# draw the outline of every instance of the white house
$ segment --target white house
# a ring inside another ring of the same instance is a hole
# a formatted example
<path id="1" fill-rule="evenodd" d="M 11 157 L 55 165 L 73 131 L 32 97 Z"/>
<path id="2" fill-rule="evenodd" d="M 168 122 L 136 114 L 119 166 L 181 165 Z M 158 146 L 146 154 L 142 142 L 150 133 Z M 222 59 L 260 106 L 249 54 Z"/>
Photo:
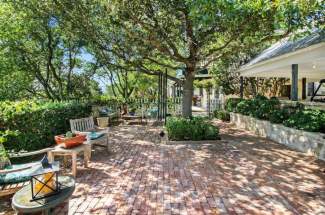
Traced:
<path id="1" fill-rule="evenodd" d="M 243 83 L 243 78 L 248 77 L 260 77 L 265 78 L 276 77 L 287 78 L 291 80 L 288 84 L 287 82 L 290 99 L 294 101 L 300 100 L 311 101 L 324 101 L 325 95 L 325 31 L 317 31 L 308 36 L 298 40 L 292 41 L 287 38 L 280 41 L 270 47 L 248 63 L 239 69 L 241 77 L 241 83 Z M 241 86 L 241 97 L 242 95 L 242 84 Z"/>

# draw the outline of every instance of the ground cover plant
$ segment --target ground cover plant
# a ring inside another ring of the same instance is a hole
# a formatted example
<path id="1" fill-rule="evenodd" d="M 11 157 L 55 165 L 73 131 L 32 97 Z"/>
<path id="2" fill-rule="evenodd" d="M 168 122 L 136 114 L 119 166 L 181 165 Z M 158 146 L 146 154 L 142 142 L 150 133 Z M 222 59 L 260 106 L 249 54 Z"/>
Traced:
<path id="1" fill-rule="evenodd" d="M 168 133 L 168 136 L 170 140 L 214 140 L 219 139 L 219 129 L 215 126 L 209 123 L 207 119 L 200 117 L 185 118 L 177 117 L 169 117 L 166 124 L 166 128 Z"/>

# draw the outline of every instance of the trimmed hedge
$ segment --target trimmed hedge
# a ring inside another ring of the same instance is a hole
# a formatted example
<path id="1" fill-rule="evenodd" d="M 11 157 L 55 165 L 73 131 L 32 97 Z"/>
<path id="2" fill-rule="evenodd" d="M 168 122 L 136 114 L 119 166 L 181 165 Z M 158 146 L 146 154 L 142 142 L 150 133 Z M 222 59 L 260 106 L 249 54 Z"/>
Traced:
<path id="1" fill-rule="evenodd" d="M 31 151 L 44 148 L 54 144 L 54 135 L 65 133 L 65 132 L 70 130 L 69 119 L 80 118 L 90 116 L 91 112 L 91 106 L 85 103 L 69 102 L 47 102 L 25 101 L 18 102 L 0 102 L 0 143 L 3 143 L 6 149 L 10 151 Z"/>
<path id="2" fill-rule="evenodd" d="M 186 118 L 176 117 L 169 117 L 167 120 L 166 126 L 168 134 L 169 139 L 172 140 L 214 140 L 219 139 L 219 129 L 215 126 L 211 125 L 207 120 L 201 117 Z"/>
<path id="3" fill-rule="evenodd" d="M 308 131 L 325 133 L 325 111 L 320 110 L 308 109 L 304 109 L 304 106 L 302 104 L 298 104 L 294 107 L 281 107 L 278 99 L 274 98 L 268 99 L 263 96 L 258 96 L 253 99 L 233 99 L 226 103 L 226 108 L 227 107 L 229 111 L 246 115 L 265 120 L 269 120 L 273 123 L 283 123 L 285 126 Z"/>

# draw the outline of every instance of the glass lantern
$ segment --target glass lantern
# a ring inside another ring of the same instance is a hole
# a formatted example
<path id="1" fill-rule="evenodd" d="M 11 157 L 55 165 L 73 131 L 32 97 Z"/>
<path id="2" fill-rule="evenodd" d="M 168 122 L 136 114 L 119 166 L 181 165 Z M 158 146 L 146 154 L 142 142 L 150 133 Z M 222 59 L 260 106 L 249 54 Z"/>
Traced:
<path id="1" fill-rule="evenodd" d="M 47 159 L 45 156 L 41 164 L 31 175 L 31 179 L 30 180 L 32 197 L 31 201 L 34 201 L 42 199 L 47 197 L 52 196 L 60 192 L 60 184 L 58 180 L 59 166 L 59 162 L 48 163 Z"/>

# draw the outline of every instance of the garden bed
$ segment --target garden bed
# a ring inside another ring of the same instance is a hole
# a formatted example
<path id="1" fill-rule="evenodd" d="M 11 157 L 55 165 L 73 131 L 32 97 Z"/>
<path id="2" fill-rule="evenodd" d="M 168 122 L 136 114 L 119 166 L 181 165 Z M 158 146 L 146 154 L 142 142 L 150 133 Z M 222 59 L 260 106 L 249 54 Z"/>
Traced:
<path id="1" fill-rule="evenodd" d="M 256 119 L 256 118 L 236 113 L 230 113 L 230 121 L 236 125 L 239 128 L 252 131 L 256 134 L 260 136 L 265 137 L 281 144 L 283 144 L 293 149 L 313 155 L 321 160 L 325 160 L 325 134 L 317 132 L 309 132 L 287 127 L 281 124 L 275 124 L 265 120 Z"/>
<path id="2" fill-rule="evenodd" d="M 200 117 L 185 118 L 179 117 L 171 117 L 167 119 L 166 128 L 167 143 L 178 142 L 182 141 L 187 142 L 191 141 L 192 142 L 197 142 L 217 140 L 220 139 L 219 134 L 219 129 L 215 126 L 210 123 L 207 119 Z"/>

